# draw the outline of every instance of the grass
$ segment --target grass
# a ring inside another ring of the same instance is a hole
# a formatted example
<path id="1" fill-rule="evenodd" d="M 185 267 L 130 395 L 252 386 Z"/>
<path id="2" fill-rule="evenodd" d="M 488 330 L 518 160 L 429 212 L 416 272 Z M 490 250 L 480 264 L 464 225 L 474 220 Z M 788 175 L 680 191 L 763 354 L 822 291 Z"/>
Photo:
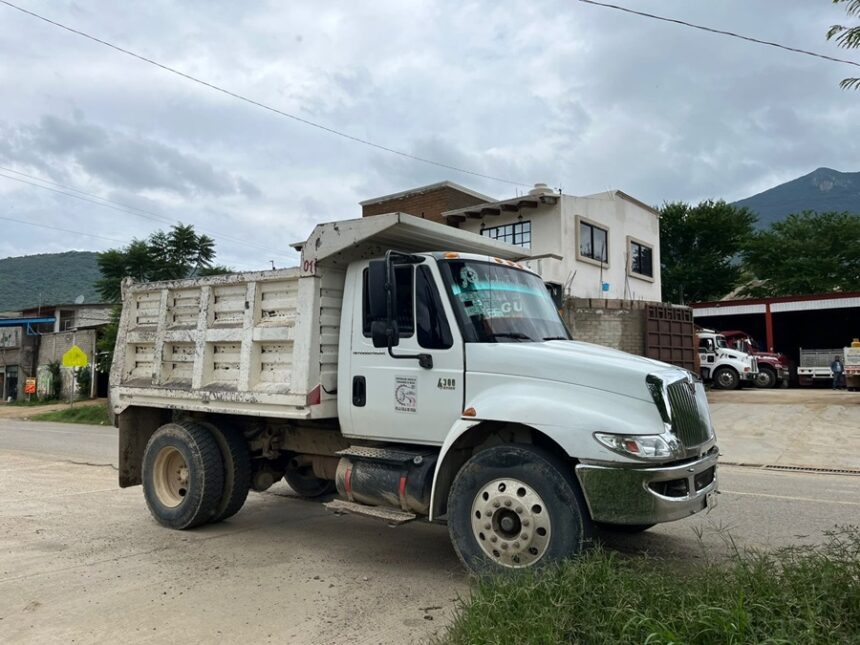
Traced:
<path id="1" fill-rule="evenodd" d="M 628 558 L 598 548 L 583 557 L 545 570 L 478 580 L 469 599 L 463 600 L 448 631 L 441 642 L 452 644 L 537 644 L 576 643 L 602 645 L 624 643 L 712 645 L 758 643 L 781 644 L 860 643 L 860 530 L 844 529 L 831 533 L 823 546 L 789 548 L 770 553 L 737 553 L 728 562 L 710 563 L 683 569 L 643 556 Z"/>
<path id="2" fill-rule="evenodd" d="M 34 397 L 29 400 L 22 399 L 9 402 L 5 405 L 20 407 L 31 407 L 56 404 L 62 402 L 58 399 L 39 399 Z"/>
<path id="3" fill-rule="evenodd" d="M 38 414 L 30 417 L 31 420 L 98 425 L 108 425 L 110 424 L 105 404 L 90 405 L 84 404 L 77 404 L 61 410 Z"/>

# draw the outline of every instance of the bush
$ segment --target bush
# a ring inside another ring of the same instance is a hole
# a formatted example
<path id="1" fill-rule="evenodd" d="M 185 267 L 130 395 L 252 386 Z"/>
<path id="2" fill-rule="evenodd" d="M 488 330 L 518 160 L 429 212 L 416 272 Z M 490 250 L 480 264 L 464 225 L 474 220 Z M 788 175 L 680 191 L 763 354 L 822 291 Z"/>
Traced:
<path id="1" fill-rule="evenodd" d="M 759 643 L 813 644 L 826 643 L 860 643 L 860 531 L 847 529 L 829 534 L 828 543 L 819 547 L 793 547 L 768 554 L 738 553 L 726 563 L 712 563 L 684 569 L 644 556 L 626 558 L 598 548 L 586 556 L 537 573 L 529 572 L 478 581 L 470 599 L 463 601 L 445 638 L 445 643 L 591 644 L 646 643 L 650 645 L 680 643 L 705 645 Z"/>

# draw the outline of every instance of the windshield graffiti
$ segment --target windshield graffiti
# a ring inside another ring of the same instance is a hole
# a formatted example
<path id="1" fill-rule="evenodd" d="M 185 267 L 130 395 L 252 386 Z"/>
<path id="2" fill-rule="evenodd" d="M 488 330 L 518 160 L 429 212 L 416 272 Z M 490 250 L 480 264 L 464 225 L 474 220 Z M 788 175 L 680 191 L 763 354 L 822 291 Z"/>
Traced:
<path id="1" fill-rule="evenodd" d="M 460 315 L 466 326 L 465 335 L 470 342 L 509 342 L 540 341 L 560 338 L 568 340 L 569 336 L 541 279 L 534 274 L 505 265 L 474 261 L 457 260 L 447 262 L 446 282 Z"/>

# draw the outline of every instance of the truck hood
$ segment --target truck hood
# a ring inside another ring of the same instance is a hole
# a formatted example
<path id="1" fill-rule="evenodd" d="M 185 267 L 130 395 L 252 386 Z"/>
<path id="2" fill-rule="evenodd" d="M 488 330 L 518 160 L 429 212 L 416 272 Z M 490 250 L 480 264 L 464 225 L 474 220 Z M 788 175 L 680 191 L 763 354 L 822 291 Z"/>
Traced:
<path id="1" fill-rule="evenodd" d="M 576 341 L 549 341 L 536 343 L 466 343 L 466 367 L 468 373 L 485 373 L 561 382 L 584 387 L 593 388 L 650 402 L 651 398 L 645 380 L 647 374 L 673 371 L 679 379 L 686 375 L 686 370 L 659 361 L 588 343 Z"/>
<path id="2" fill-rule="evenodd" d="M 737 350 L 726 348 L 719 348 L 717 353 L 740 361 L 745 361 L 750 358 L 750 354 Z"/>

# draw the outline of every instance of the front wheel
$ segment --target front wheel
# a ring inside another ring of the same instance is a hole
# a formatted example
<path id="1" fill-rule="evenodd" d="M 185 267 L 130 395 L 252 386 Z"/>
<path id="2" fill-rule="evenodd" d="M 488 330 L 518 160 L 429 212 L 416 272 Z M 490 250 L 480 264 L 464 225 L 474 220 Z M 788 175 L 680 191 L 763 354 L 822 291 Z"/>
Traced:
<path id="1" fill-rule="evenodd" d="M 448 498 L 448 519 L 449 533 L 456 552 L 467 568 L 476 573 L 537 566 L 556 560 L 580 554 L 591 542 L 592 524 L 583 498 L 569 468 L 548 453 L 530 445 L 508 444 L 481 451 L 468 460 L 456 476 Z"/>
<path id="2" fill-rule="evenodd" d="M 718 388 L 728 390 L 733 390 L 738 388 L 740 383 L 740 379 L 737 372 L 731 368 L 726 367 L 716 370 L 713 377 L 714 383 Z"/>
<path id="3" fill-rule="evenodd" d="M 770 368 L 764 367 L 759 367 L 759 371 L 756 376 L 755 381 L 755 385 L 760 388 L 771 388 L 775 387 L 777 380 L 776 372 Z"/>

